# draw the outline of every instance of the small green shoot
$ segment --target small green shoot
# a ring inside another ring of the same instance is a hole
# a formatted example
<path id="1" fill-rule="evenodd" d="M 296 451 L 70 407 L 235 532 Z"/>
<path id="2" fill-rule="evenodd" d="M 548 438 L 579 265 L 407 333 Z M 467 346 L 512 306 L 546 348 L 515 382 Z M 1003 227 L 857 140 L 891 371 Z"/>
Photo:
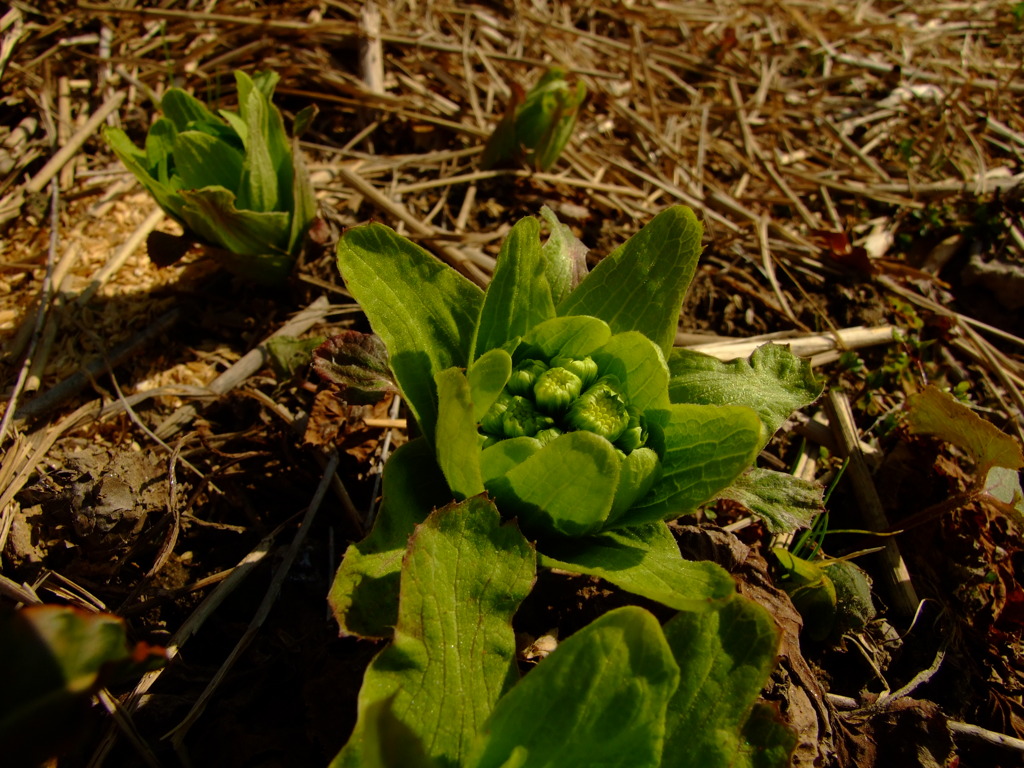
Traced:
<path id="1" fill-rule="evenodd" d="M 521 88 L 514 86 L 512 100 L 485 146 L 480 165 L 484 170 L 511 161 L 523 160 L 535 170 L 545 171 L 555 163 L 570 138 L 581 107 L 587 95 L 587 89 L 581 80 L 571 85 L 561 68 L 552 68 L 545 73 L 533 88 L 524 95 Z"/>
<path id="2" fill-rule="evenodd" d="M 290 271 L 316 213 L 316 199 L 296 140 L 287 137 L 282 116 L 270 100 L 279 76 L 269 71 L 251 77 L 240 71 L 235 73 L 240 111 L 221 110 L 216 114 L 184 90 L 169 88 L 160 103 L 163 114 L 149 129 L 143 149 L 136 147 L 122 130 L 108 127 L 103 134 L 111 148 L 166 213 L 183 226 L 187 239 L 202 243 L 231 270 L 244 277 L 272 285 L 281 282 Z M 151 255 L 159 264 L 183 255 L 182 248 L 169 259 L 154 251 L 154 245 L 164 242 L 167 237 L 151 240 Z"/>

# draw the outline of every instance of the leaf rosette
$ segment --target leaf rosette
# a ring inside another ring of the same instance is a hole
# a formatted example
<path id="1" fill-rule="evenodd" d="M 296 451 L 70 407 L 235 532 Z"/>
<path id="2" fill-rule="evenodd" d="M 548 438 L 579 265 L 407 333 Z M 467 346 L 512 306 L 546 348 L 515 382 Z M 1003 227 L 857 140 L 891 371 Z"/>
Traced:
<path id="1" fill-rule="evenodd" d="M 209 245 L 228 269 L 259 282 L 273 284 L 287 277 L 316 212 L 316 199 L 296 140 L 288 138 L 280 112 L 270 100 L 279 77 L 268 71 L 251 77 L 240 71 L 235 73 L 239 105 L 238 113 L 222 109 L 216 114 L 181 88 L 169 88 L 159 103 L 163 115 L 152 123 L 142 148 L 136 147 L 122 129 L 108 127 L 103 135 L 114 152 L 152 196 L 158 205 L 185 229 L 185 240 Z M 188 249 L 177 244 L 171 248 L 166 236 L 149 242 L 154 261 L 174 261 Z M 297 134 L 315 111 L 308 107 L 296 119 Z M 176 253 L 170 258 L 154 253 L 153 242 L 163 243 L 163 250 Z"/>
<path id="2" fill-rule="evenodd" d="M 347 230 L 338 246 L 338 263 L 346 284 L 389 349 L 394 375 L 454 496 L 461 499 L 486 492 L 531 535 L 573 537 L 678 517 L 712 498 L 751 465 L 762 445 L 763 425 L 755 410 L 741 405 L 671 402 L 668 361 L 683 297 L 694 272 L 700 249 L 701 227 L 691 209 L 679 206 L 666 210 L 581 278 L 582 247 L 568 229 L 544 209 L 552 233 L 542 245 L 539 220 L 531 217 L 516 223 L 503 245 L 486 292 L 388 228 L 376 223 Z"/>

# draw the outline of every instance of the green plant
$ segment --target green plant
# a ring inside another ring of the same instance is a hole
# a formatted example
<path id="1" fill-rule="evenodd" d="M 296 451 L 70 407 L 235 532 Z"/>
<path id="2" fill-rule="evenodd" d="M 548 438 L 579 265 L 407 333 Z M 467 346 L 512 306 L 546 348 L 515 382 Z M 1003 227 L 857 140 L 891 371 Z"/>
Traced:
<path id="1" fill-rule="evenodd" d="M 38 605 L 15 610 L 0 610 L 0 736 L 0 744 L 4 745 L 4 764 L 13 768 L 36 766 L 57 754 L 81 737 L 93 696 L 103 687 L 130 680 L 162 664 L 165 657 L 164 650 L 141 642 L 133 646 L 128 643 L 124 622 L 114 615 L 91 613 L 59 605 Z"/>
<path id="2" fill-rule="evenodd" d="M 289 273 L 316 212 L 316 201 L 296 140 L 287 136 L 281 114 L 270 100 L 279 76 L 269 71 L 252 77 L 236 71 L 239 111 L 220 110 L 217 115 L 188 93 L 175 87 L 167 90 L 159 104 L 163 115 L 150 126 L 143 149 L 137 148 L 120 128 L 106 128 L 104 136 L 116 155 L 139 180 L 165 212 L 182 225 L 188 238 L 207 245 L 229 269 L 243 276 L 269 284 L 277 283 Z M 312 113 L 305 111 L 296 120 L 296 134 Z"/>
<path id="3" fill-rule="evenodd" d="M 688 208 L 667 209 L 584 277 L 579 242 L 545 209 L 551 235 L 543 244 L 537 219 L 518 221 L 502 246 L 493 279 L 485 292 L 382 224 L 348 229 L 338 245 L 338 263 L 345 281 L 389 351 L 391 370 L 423 436 L 398 449 L 385 467 L 383 504 L 371 535 L 348 549 L 331 591 L 331 604 L 344 633 L 394 639 L 368 671 L 360 698 L 360 723 L 337 765 L 390 764 L 383 756 L 384 733 L 410 729 L 422 742 L 422 765 L 566 765 L 553 751 L 566 741 L 547 732 L 529 745 L 520 721 L 528 703 L 565 695 L 557 669 L 580 653 L 661 659 L 643 700 L 642 750 L 612 765 L 726 764 L 737 757 L 756 693 L 772 663 L 775 635 L 765 611 L 736 594 L 732 578 L 715 563 L 684 561 L 664 521 L 690 513 L 720 493 L 736 494 L 781 530 L 807 523 L 821 494 L 785 475 L 750 468 L 758 453 L 786 417 L 821 393 L 807 366 L 780 346 L 764 346 L 749 359 L 727 362 L 672 348 L 679 310 L 700 250 L 701 226 Z M 605 624 L 561 649 L 517 685 L 509 621 L 531 585 L 537 564 L 595 576 L 680 612 L 664 629 L 669 655 L 650 629 L 642 640 L 604 640 Z M 676 708 L 675 673 L 698 678 L 715 653 L 696 650 L 702 645 L 731 648 L 723 657 L 724 678 L 751 686 L 711 730 L 708 762 L 690 762 L 693 750 L 670 750 L 662 745 L 693 734 L 679 723 L 724 703 L 710 689 Z M 575 703 L 591 712 L 619 709 L 605 691 L 628 685 L 628 666 Z M 749 618 L 767 640 L 755 649 L 737 637 L 721 612 L 736 610 Z M 457 531 L 426 555 L 417 549 L 445 526 Z M 688 642 L 673 646 L 671 625 L 697 626 Z M 781 735 L 758 716 L 769 742 Z M 576 749 L 585 749 L 589 731 L 582 727 Z M 536 555 L 519 530 L 536 540 Z"/>
<path id="4" fill-rule="evenodd" d="M 525 96 L 519 86 L 513 86 L 513 99 L 485 146 L 480 165 L 485 169 L 513 160 L 523 159 L 536 170 L 547 170 L 555 163 L 571 136 L 578 114 L 587 94 L 586 86 L 580 80 L 573 86 L 566 80 L 564 71 L 559 68 L 550 68 Z"/>

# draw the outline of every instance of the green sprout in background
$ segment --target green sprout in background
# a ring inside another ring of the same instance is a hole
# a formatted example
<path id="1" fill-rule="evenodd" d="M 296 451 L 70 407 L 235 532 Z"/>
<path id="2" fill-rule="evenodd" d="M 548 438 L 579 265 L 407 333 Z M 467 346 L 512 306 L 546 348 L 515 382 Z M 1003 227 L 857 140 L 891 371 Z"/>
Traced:
<path id="1" fill-rule="evenodd" d="M 565 72 L 559 68 L 551 68 L 528 93 L 524 94 L 520 87 L 513 85 L 513 97 L 506 112 L 486 144 L 480 164 L 485 169 L 523 158 L 534 170 L 545 171 L 555 163 L 571 136 L 581 106 L 587 95 L 586 87 L 580 80 L 573 87 L 565 78 Z"/>
<path id="2" fill-rule="evenodd" d="M 280 111 L 270 101 L 279 76 L 271 71 L 251 76 L 236 71 L 239 112 L 219 110 L 217 114 L 182 89 L 170 88 L 159 103 L 163 115 L 151 125 L 142 150 L 135 146 L 122 129 L 106 128 L 105 138 L 117 156 L 138 179 L 165 212 L 183 226 L 186 237 L 212 247 L 219 260 L 238 275 L 271 285 L 282 281 L 291 270 L 316 211 L 316 200 L 295 138 L 288 138 Z M 296 120 L 296 134 L 311 116 L 313 110 L 304 110 Z"/>

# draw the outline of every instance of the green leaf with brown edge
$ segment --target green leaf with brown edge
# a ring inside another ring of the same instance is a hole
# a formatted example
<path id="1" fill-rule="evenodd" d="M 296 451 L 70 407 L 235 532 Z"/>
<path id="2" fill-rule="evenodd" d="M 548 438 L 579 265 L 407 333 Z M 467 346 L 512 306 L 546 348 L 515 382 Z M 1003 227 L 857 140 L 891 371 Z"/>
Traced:
<path id="1" fill-rule="evenodd" d="M 475 326 L 483 300 L 483 292 L 475 285 L 422 249 L 384 225 L 370 224 L 348 229 L 341 237 L 337 250 L 338 266 L 349 290 L 362 307 L 373 329 L 384 341 L 390 353 L 392 371 L 424 435 L 433 440 L 437 411 L 437 397 L 434 375 L 447 368 L 467 365 Z"/>
<path id="2" fill-rule="evenodd" d="M 392 643 L 373 660 L 366 672 L 358 701 L 359 719 L 352 736 L 331 766 L 363 766 L 362 755 L 368 735 L 365 712 L 377 702 L 391 698 L 393 715 L 420 738 L 427 754 L 445 768 L 461 765 L 475 738 L 500 697 L 515 683 L 518 676 L 512 616 L 533 585 L 537 555 L 513 523 L 503 523 L 495 506 L 482 495 L 435 510 L 412 535 L 402 569 L 398 619 Z"/>
<path id="3" fill-rule="evenodd" d="M 529 216 L 518 221 L 503 241 L 497 260 L 493 277 L 486 290 L 474 338 L 474 359 L 492 349 L 498 348 L 510 340 L 523 335 L 531 328 L 555 316 L 553 297 L 540 241 L 540 224 L 535 217 Z"/>
<path id="4" fill-rule="evenodd" d="M 711 600 L 724 600 L 735 594 L 736 585 L 732 578 L 721 566 L 709 561 L 690 561 L 684 559 L 674 538 L 664 521 L 620 529 L 577 540 L 545 541 L 541 543 L 541 566 L 599 577 L 633 594 L 650 599 L 677 610 L 691 610 Z"/>
<path id="5" fill-rule="evenodd" d="M 133 647 L 128 641 L 123 620 L 113 615 L 92 613 L 66 606 L 41 605 L 0 612 L 0 717 L 0 742 L 3 746 L 3 763 L 12 768 L 38 765 L 57 751 L 63 739 L 74 736 L 87 713 L 94 693 L 102 687 L 124 682 L 160 665 L 165 657 L 163 650 L 141 643 Z"/>
<path id="6" fill-rule="evenodd" d="M 604 768 L 655 768 L 661 764 L 666 708 L 679 680 L 679 669 L 656 618 L 641 607 L 628 606 L 608 612 L 568 638 L 498 702 L 467 764 L 467 768 L 502 768 L 506 766 L 528 766 L 532 768 L 562 768 L 566 766 L 600 766 Z"/>
<path id="7" fill-rule="evenodd" d="M 787 346 L 769 343 L 757 348 L 748 359 L 737 359 L 726 362 L 692 350 L 673 349 L 667 358 L 670 374 L 669 395 L 672 402 L 717 405 L 740 405 L 752 408 L 764 423 L 762 448 L 794 411 L 815 401 L 822 393 L 822 384 L 814 375 L 808 362 L 792 354 Z"/>
<path id="8" fill-rule="evenodd" d="M 312 367 L 323 380 L 339 387 L 343 398 L 349 403 L 366 404 L 377 403 L 385 394 L 398 391 L 389 366 L 387 350 L 380 338 L 372 334 L 366 334 L 356 331 L 346 331 L 323 341 L 312 353 Z"/>
<path id="9" fill-rule="evenodd" d="M 647 495 L 633 508 L 619 518 L 617 525 L 625 527 L 659 519 L 670 519 L 690 513 L 728 486 L 746 469 L 752 465 L 760 449 L 761 421 L 753 410 L 743 407 L 699 405 L 673 405 L 664 413 L 665 419 L 661 425 L 664 447 L 661 457 L 661 475 Z"/>
<path id="10" fill-rule="evenodd" d="M 740 594 L 728 600 L 706 604 L 701 610 L 682 611 L 664 625 L 664 633 L 680 668 L 680 683 L 668 706 L 663 768 L 730 768 L 737 765 L 751 765 L 745 756 L 749 748 L 743 741 L 744 728 L 759 694 L 774 666 L 780 636 L 771 616 L 763 607 Z M 788 764 L 788 753 L 783 761 L 774 763 L 780 768 Z"/>
<path id="11" fill-rule="evenodd" d="M 984 479 L 991 467 L 1001 467 L 1012 470 L 1018 470 L 1024 467 L 1024 456 L 1018 441 L 979 416 L 964 404 L 930 384 L 923 391 L 908 398 L 906 420 L 912 432 L 916 434 L 929 434 L 956 445 L 969 453 L 977 466 L 977 474 Z"/>
<path id="12" fill-rule="evenodd" d="M 568 297 L 557 306 L 559 316 L 587 315 L 607 321 L 613 333 L 638 330 L 658 345 L 667 357 L 674 341 L 682 302 L 693 276 L 701 249 L 702 228 L 692 210 L 683 206 L 674 206 L 662 212 L 635 235 L 601 261 Z"/>
<path id="13" fill-rule="evenodd" d="M 367 638 L 385 638 L 391 636 L 398 614 L 399 575 L 408 540 L 417 525 L 425 519 L 432 509 L 451 502 L 451 494 L 435 461 L 433 447 L 422 437 L 397 448 L 385 465 L 383 476 L 383 498 L 371 533 L 361 541 L 349 546 L 336 573 L 328 598 L 331 609 L 342 633 Z"/>

